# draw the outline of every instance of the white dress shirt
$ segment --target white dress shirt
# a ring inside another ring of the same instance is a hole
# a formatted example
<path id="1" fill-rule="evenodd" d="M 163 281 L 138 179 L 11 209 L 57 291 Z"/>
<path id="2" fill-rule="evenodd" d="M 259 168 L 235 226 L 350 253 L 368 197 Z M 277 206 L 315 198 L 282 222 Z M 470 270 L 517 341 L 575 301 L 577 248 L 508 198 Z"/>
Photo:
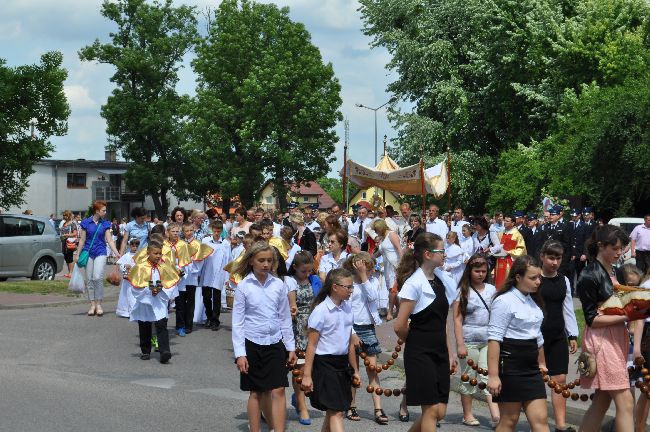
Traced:
<path id="1" fill-rule="evenodd" d="M 252 271 L 238 284 L 235 295 L 232 313 L 232 339 L 235 358 L 246 356 L 245 339 L 260 345 L 272 345 L 282 340 L 287 351 L 295 351 L 295 345 L 286 287 L 283 281 L 269 274 L 262 285 Z"/>
<path id="2" fill-rule="evenodd" d="M 564 279 L 566 287 L 566 293 L 565 298 L 563 302 L 563 316 L 565 323 L 565 330 L 568 336 L 579 337 L 579 330 L 573 304 L 573 298 L 570 284 L 569 280 L 565 275 Z"/>
<path id="3" fill-rule="evenodd" d="M 310 222 L 306 224 L 305 224 L 307 228 L 309 228 L 312 232 L 316 234 L 320 234 L 321 230 L 321 226 L 320 225 L 317 221 L 314 220 Z"/>
<path id="4" fill-rule="evenodd" d="M 536 339 L 538 347 L 543 347 L 544 341 L 541 331 L 541 325 L 544 317 L 542 311 L 535 303 L 530 295 L 525 295 L 517 289 L 513 287 L 507 292 L 494 299 L 491 306 L 490 320 L 488 330 L 488 339 L 500 342 L 507 338 L 522 340 Z"/>
<path id="5" fill-rule="evenodd" d="M 437 218 L 432 221 L 429 219 L 426 220 L 426 232 L 436 234 L 444 240 L 449 230 L 447 225 L 441 218 Z"/>
<path id="6" fill-rule="evenodd" d="M 418 268 L 406 281 L 397 296 L 401 299 L 411 300 L 416 302 L 412 314 L 415 314 L 423 310 L 427 307 L 435 300 L 436 296 L 435 292 L 431 286 L 429 281 L 421 268 Z M 457 286 L 455 282 L 448 273 L 444 271 L 440 268 L 436 268 L 433 273 L 442 281 L 445 288 L 445 295 L 450 305 L 452 304 L 457 295 Z"/>
<path id="7" fill-rule="evenodd" d="M 359 238 L 360 243 L 366 242 L 367 236 L 367 229 L 370 225 L 372 221 L 368 216 L 362 221 L 359 217 L 355 223 L 348 225 L 348 234 L 353 236 L 358 237 L 360 224 L 363 224 L 362 232 L 362 236 L 363 237 Z"/>
<path id="8" fill-rule="evenodd" d="M 353 292 L 350 298 L 354 320 L 354 324 L 359 325 L 369 325 L 373 324 L 377 325 L 381 324 L 381 319 L 378 312 L 379 290 L 379 283 L 376 277 L 372 276 L 364 283 L 353 283 L 354 287 Z"/>
<path id="9" fill-rule="evenodd" d="M 325 300 L 316 306 L 310 315 L 308 321 L 308 327 L 319 332 L 319 340 L 316 347 L 315 354 L 322 355 L 343 355 L 348 354 L 349 349 L 350 337 L 352 333 L 353 319 L 353 315 L 352 308 L 349 301 L 342 301 L 338 307 L 328 295 Z"/>
<path id="10" fill-rule="evenodd" d="M 208 245 L 214 249 L 214 253 L 212 254 L 203 261 L 203 266 L 201 270 L 200 281 L 202 287 L 210 287 L 221 290 L 228 279 L 228 273 L 223 269 L 231 260 L 231 250 L 230 243 L 220 240 L 214 240 L 212 236 L 203 238 L 202 242 Z"/>
<path id="11" fill-rule="evenodd" d="M 340 255 L 338 260 L 334 258 L 331 252 L 326 254 L 322 257 L 319 266 L 319 270 L 318 268 L 319 273 L 324 272 L 326 275 L 332 270 L 340 268 L 345 261 L 348 257 L 348 253 L 346 251 L 342 251 Z"/>

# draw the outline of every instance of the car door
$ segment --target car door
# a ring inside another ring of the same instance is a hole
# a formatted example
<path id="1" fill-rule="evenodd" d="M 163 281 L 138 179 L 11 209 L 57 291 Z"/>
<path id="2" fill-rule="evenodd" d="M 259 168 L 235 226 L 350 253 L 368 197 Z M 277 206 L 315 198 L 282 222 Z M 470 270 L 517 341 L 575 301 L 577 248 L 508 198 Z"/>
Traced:
<path id="1" fill-rule="evenodd" d="M 7 215 L 3 217 L 3 235 L 0 246 L 3 251 L 3 267 L 5 273 L 10 273 L 14 275 L 29 275 L 31 272 L 31 266 L 34 255 L 40 250 L 41 246 L 40 235 L 37 234 L 35 221 L 17 216 L 11 216 Z"/>

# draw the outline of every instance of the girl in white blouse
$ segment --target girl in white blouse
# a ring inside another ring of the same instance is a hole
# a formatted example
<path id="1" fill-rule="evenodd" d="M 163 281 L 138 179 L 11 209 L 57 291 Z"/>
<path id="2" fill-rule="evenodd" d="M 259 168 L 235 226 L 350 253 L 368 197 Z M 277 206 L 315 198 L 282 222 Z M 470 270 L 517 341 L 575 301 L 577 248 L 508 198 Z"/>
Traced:
<path id="1" fill-rule="evenodd" d="M 343 420 L 344 411 L 349 408 L 352 399 L 351 388 L 352 380 L 360 380 L 352 335 L 353 317 L 352 308 L 348 301 L 354 288 L 352 274 L 343 268 L 329 271 L 323 286 L 314 300 L 314 307 L 308 321 L 308 342 L 302 384 L 303 391 L 310 394 L 311 403 L 314 408 L 327 412 L 322 429 L 333 432 L 344 431 Z"/>
<path id="2" fill-rule="evenodd" d="M 541 300 L 538 291 L 541 281 L 541 269 L 539 263 L 532 257 L 525 255 L 515 259 L 506 279 L 492 302 L 488 333 L 488 388 L 495 402 L 499 403 L 500 419 L 497 429 L 499 432 L 514 431 L 523 408 L 533 432 L 549 432 L 545 385 L 539 369 L 546 371 L 541 325 L 544 317 L 540 308 Z"/>
<path id="3" fill-rule="evenodd" d="M 233 272 L 244 278 L 239 282 L 235 295 L 232 316 L 232 341 L 237 366 L 240 372 L 240 389 L 250 392 L 247 409 L 250 431 L 260 432 L 260 415 L 263 408 L 268 424 L 277 432 L 284 432 L 286 413 L 285 389 L 288 385 L 286 364 L 294 365 L 296 361 L 294 337 L 286 287 L 282 281 L 271 274 L 271 269 L 277 267 L 277 258 L 272 247 L 264 242 L 256 242 L 246 253 Z"/>
<path id="4" fill-rule="evenodd" d="M 445 253 L 446 253 L 444 266 L 444 270 L 448 272 L 457 284 L 458 284 L 465 268 L 465 263 L 466 257 L 464 251 L 459 245 L 458 233 L 451 231 L 447 234 L 447 238 L 445 244 Z"/>

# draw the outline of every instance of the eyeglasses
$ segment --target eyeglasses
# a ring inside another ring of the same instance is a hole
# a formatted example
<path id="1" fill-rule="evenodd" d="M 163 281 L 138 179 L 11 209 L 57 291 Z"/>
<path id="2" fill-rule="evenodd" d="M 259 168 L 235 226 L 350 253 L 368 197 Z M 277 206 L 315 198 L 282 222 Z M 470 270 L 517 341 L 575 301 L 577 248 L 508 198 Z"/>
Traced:
<path id="1" fill-rule="evenodd" d="M 431 249 L 433 250 L 429 250 L 429 252 L 434 253 L 438 253 L 445 254 L 445 250 Z"/>
<path id="2" fill-rule="evenodd" d="M 336 285 L 340 287 L 346 288 L 348 290 L 353 290 L 353 285 L 346 285 L 335 283 L 333 284 Z"/>

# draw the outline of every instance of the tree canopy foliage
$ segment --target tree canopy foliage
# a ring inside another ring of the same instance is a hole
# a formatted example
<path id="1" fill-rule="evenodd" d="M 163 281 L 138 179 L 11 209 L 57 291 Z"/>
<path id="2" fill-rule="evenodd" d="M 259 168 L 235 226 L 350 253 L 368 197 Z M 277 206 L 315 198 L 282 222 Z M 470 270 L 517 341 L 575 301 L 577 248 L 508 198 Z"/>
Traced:
<path id="1" fill-rule="evenodd" d="M 426 155 L 440 156 L 449 144 L 454 155 L 467 151 L 474 152 L 492 169 L 484 176 L 463 185 L 455 185 L 452 165 L 452 188 L 463 188 L 452 195 L 460 200 L 464 195 L 470 201 L 454 203 L 477 209 L 500 209 L 529 208 L 539 200 L 543 185 L 549 187 L 549 193 L 578 196 L 607 214 L 641 211 L 649 197 L 643 172 L 634 172 L 634 189 L 620 175 L 605 179 L 604 183 L 595 184 L 596 163 L 586 158 L 574 156 L 564 147 L 583 138 L 581 152 L 597 155 L 606 143 L 602 137 L 585 140 L 587 123 L 621 112 L 605 111 L 601 98 L 611 98 L 634 91 L 632 82 L 639 83 L 648 80 L 650 60 L 650 4 L 642 0 L 439 0 L 360 0 L 366 33 L 373 38 L 373 45 L 385 47 L 392 56 L 389 66 L 398 76 L 387 88 L 399 98 L 414 103 L 413 112 L 392 111 L 392 118 L 399 129 L 394 155 L 401 165 L 420 158 L 419 147 L 423 147 Z M 610 129 L 607 144 L 618 147 L 612 152 L 643 159 L 650 150 L 645 142 L 622 127 Z M 627 104 L 627 127 L 642 129 L 645 106 Z M 642 89 L 629 98 L 638 102 L 643 101 Z M 478 193 L 474 189 L 487 186 L 489 193 Z M 562 171 L 561 166 L 575 168 Z M 617 184 L 604 187 L 609 181 Z"/>
<path id="2" fill-rule="evenodd" d="M 70 112 L 64 90 L 64 82 L 67 77 L 67 72 L 62 66 L 63 55 L 59 52 L 49 52 L 41 56 L 40 64 L 9 67 L 4 59 L 0 59 L 0 189 L 0 208 L 7 209 L 12 206 L 20 206 L 24 201 L 22 197 L 28 186 L 28 178 L 34 172 L 33 163 L 48 156 L 53 149 L 53 145 L 49 141 L 49 137 L 66 135 L 68 126 L 67 122 Z M 30 122 L 32 118 L 36 119 L 34 136 L 30 132 Z"/>

